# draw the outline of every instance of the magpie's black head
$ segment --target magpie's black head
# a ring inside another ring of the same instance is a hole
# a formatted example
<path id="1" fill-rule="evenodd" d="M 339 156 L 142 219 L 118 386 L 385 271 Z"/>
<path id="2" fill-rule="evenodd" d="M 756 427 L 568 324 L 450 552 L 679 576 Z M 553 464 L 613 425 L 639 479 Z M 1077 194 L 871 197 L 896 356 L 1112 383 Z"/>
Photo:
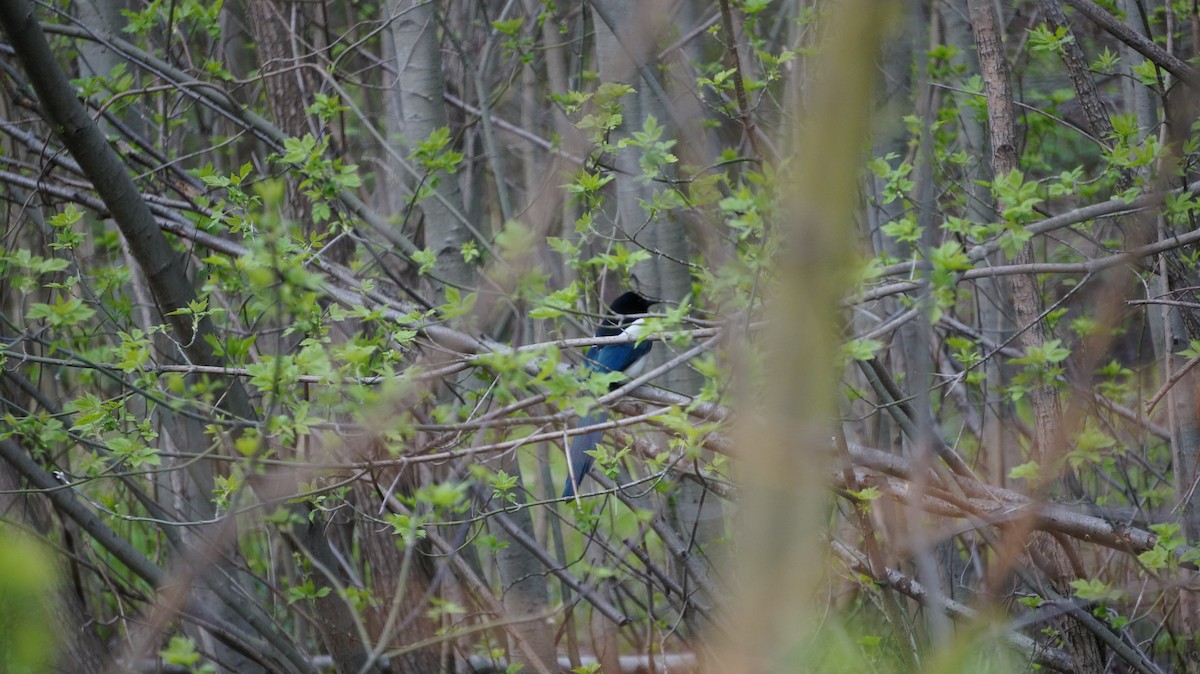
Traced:
<path id="1" fill-rule="evenodd" d="M 610 306 L 611 311 L 615 314 L 628 315 L 643 314 L 647 313 L 651 306 L 661 302 L 661 300 L 651 299 L 644 296 L 636 292 L 630 291 L 622 294 L 613 301 Z"/>

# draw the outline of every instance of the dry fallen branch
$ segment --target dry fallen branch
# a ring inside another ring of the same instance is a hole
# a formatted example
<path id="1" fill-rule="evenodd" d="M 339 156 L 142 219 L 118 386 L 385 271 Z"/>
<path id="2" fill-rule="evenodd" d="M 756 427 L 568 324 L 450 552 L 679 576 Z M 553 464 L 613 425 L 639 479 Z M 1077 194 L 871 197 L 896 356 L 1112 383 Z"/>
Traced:
<path id="1" fill-rule="evenodd" d="M 855 467 L 875 472 L 863 473 L 860 478 L 864 483 L 880 486 L 901 503 L 920 502 L 925 509 L 936 514 L 996 525 L 1014 522 L 1025 517 L 1034 517 L 1037 528 L 1134 555 L 1153 550 L 1158 542 L 1158 535 L 1145 530 L 1074 511 L 1064 505 L 1046 502 L 1038 502 L 1017 492 L 958 476 L 955 481 L 970 495 L 966 502 L 958 501 L 935 473 L 923 476 L 924 486 L 920 494 L 915 495 L 910 492 L 914 476 L 911 464 L 906 458 L 873 449 L 852 445 L 850 455 Z M 1192 549 L 1183 545 L 1175 554 L 1181 557 Z M 1192 569 L 1197 566 L 1186 561 L 1181 566 Z"/>

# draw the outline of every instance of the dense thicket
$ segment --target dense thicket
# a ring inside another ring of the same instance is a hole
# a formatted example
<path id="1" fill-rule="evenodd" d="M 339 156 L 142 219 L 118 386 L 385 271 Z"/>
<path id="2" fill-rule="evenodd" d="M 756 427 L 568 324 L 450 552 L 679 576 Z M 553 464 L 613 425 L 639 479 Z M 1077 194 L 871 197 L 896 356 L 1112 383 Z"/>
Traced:
<path id="1" fill-rule="evenodd" d="M 0 666 L 4 671 L 375 672 L 496 671 L 1190 671 L 1200 668 L 1196 489 L 1200 446 L 1198 152 L 1200 13 L 1188 2 L 1039 0 L 1035 3 L 694 0 L 320 0 L 8 0 L 0 5 Z M 665 301 L 647 321 L 651 366 L 634 380 L 578 367 L 585 348 L 625 337 L 590 338 L 609 301 L 628 288 Z M 560 500 L 571 436 L 605 432 L 580 497 Z"/>

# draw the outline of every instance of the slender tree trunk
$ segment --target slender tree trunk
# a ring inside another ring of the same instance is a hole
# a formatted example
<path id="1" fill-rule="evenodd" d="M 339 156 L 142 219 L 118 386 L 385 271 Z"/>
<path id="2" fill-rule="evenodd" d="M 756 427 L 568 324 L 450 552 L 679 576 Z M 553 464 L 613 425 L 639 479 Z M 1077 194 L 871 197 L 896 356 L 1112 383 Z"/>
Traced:
<path id="1" fill-rule="evenodd" d="M 986 452 L 986 473 L 991 484 L 1006 485 L 1010 469 L 1023 462 L 1014 431 L 1015 412 L 1004 391 L 1005 373 L 999 358 L 991 358 L 985 365 L 985 384 L 980 392 L 981 414 L 983 421 L 982 445 Z M 999 344 L 1013 329 L 1010 314 L 1009 284 L 996 276 L 975 281 L 980 331 L 985 339 L 978 347 L 985 352 L 991 349 L 990 344 Z M 967 0 L 959 0 L 943 13 L 947 41 L 962 48 L 961 61 L 966 70 L 963 77 L 979 74 L 979 65 L 974 53 Z M 997 214 L 987 204 L 986 190 L 979 184 L 989 182 L 992 176 L 990 162 L 978 161 L 969 163 L 963 186 L 971 192 L 967 200 L 969 221 L 982 223 L 994 220 Z M 983 157 L 988 143 L 986 130 L 973 113 L 960 116 L 963 129 L 962 138 L 968 152 L 977 157 Z M 996 253 L 980 263 L 987 266 L 1003 262 Z"/>
<path id="2" fill-rule="evenodd" d="M 248 0 L 252 27 L 259 58 L 268 107 L 275 125 L 288 136 L 298 138 L 316 131 L 310 124 L 307 109 L 313 100 L 314 76 L 309 67 L 316 67 L 306 56 L 298 52 L 295 45 L 302 39 L 298 32 L 311 25 L 310 4 L 288 0 Z M 288 177 L 287 191 L 282 210 L 284 217 L 291 221 L 305 223 L 308 229 L 312 229 L 309 214 L 310 201 L 301 194 L 298 178 Z"/>
<path id="3" fill-rule="evenodd" d="M 1102 140 L 1107 138 L 1113 133 L 1113 127 L 1099 95 L 1098 89 L 1090 72 L 1089 63 L 1078 41 L 1074 35 L 1058 0 L 1038 0 L 1038 8 L 1052 30 L 1066 29 L 1066 35 L 1070 38 L 1063 42 L 1061 56 L 1076 93 L 1076 97 L 1087 119 L 1090 133 Z"/>
<path id="4" fill-rule="evenodd" d="M 497 569 L 500 582 L 504 590 L 501 600 L 509 617 L 514 619 L 546 613 L 550 608 L 546 569 L 541 562 L 502 525 L 497 522 L 490 525 L 491 532 L 504 544 L 496 553 Z M 522 671 L 536 671 L 543 668 L 552 671 L 558 669 L 554 633 L 548 620 L 529 620 L 511 624 L 508 631 L 519 634 L 529 647 L 528 651 L 519 647 L 516 640 L 510 640 L 509 655 L 511 660 L 522 665 Z M 518 506 L 526 502 L 524 480 L 519 480 L 516 487 L 517 501 L 513 504 L 516 508 L 503 516 L 528 540 L 536 541 L 531 508 Z M 500 467 L 511 475 L 521 476 L 516 453 Z"/>
<path id="5" fill-rule="evenodd" d="M 428 615 L 429 603 L 426 598 L 430 580 L 433 576 L 426 551 L 414 551 L 409 557 L 409 563 L 405 565 L 403 544 L 393 532 L 381 529 L 374 521 L 356 517 L 355 523 L 370 582 L 367 588 L 375 604 L 365 614 L 368 629 L 378 649 L 380 642 L 388 650 L 419 642 L 435 632 L 437 628 Z M 407 650 L 390 658 L 389 671 L 395 674 L 411 672 L 428 672 L 432 674 L 443 671 L 438 647 Z M 361 506 L 375 513 L 378 508 L 377 492 L 365 478 L 354 483 L 354 498 Z M 378 489 L 387 490 L 395 476 L 392 472 L 374 476 Z"/>
<path id="6" fill-rule="evenodd" d="M 1183 534 L 1186 540 L 1196 540 L 1200 533 L 1195 485 L 1200 477 L 1200 375 L 1193 369 L 1171 388 L 1165 401 L 1171 435 L 1172 477 Z M 1182 148 L 1196 118 L 1197 97 L 1195 91 L 1182 85 L 1170 89 L 1164 99 L 1160 141 L 1168 151 L 1155 168 L 1154 177 L 1161 185 L 1171 181 L 1184 186 L 1189 176 L 1176 176 L 1176 168 L 1183 157 Z M 1187 359 L 1176 354 L 1187 349 L 1191 341 L 1200 339 L 1200 320 L 1194 311 L 1180 307 L 1163 306 L 1159 312 L 1157 348 L 1163 365 L 1163 381 L 1168 381 L 1186 365 Z M 1200 277 L 1184 251 L 1175 250 L 1164 253 L 1158 261 L 1162 298 L 1185 299 L 1200 282 Z M 1175 628 L 1185 633 L 1195 633 L 1200 627 L 1200 599 L 1193 593 L 1183 593 L 1173 622 Z M 1178 235 L 1190 225 L 1171 224 L 1165 216 L 1159 215 L 1156 222 L 1156 234 L 1160 241 Z M 1180 655 L 1189 670 L 1200 669 L 1200 654 L 1190 651 Z M 1147 119 L 1146 128 L 1153 128 Z"/>
<path id="7" fill-rule="evenodd" d="M 255 48 L 250 30 L 251 21 L 246 3 L 254 0 L 229 0 L 223 3 L 219 19 L 221 26 L 221 54 L 228 70 L 238 80 L 248 79 L 257 67 Z M 259 144 L 251 134 L 237 140 L 236 151 L 229 153 L 216 153 L 214 159 L 219 161 L 217 168 L 218 173 L 231 173 L 251 160 Z M 249 87 L 234 87 L 229 90 L 228 95 L 239 104 L 247 107 L 251 107 L 253 89 Z M 228 137 L 238 133 L 238 128 L 230 121 L 222 117 L 217 122 L 219 130 L 223 130 Z"/>
<path id="8" fill-rule="evenodd" d="M 970 0 L 971 18 L 978 48 L 978 55 L 988 103 L 988 116 L 991 145 L 991 162 L 995 176 L 1005 176 L 1019 168 L 1016 139 L 1015 117 L 1009 69 L 994 8 L 987 0 Z M 1034 457 L 1048 470 L 1062 459 L 1062 439 L 1058 430 L 1060 407 L 1056 391 L 1051 386 L 1039 386 L 1030 394 L 1035 420 Z M 1026 352 L 1043 347 L 1048 339 L 1045 323 L 1040 319 L 1041 299 L 1034 275 L 1012 275 L 1011 284 L 1018 329 L 1025 328 L 1020 341 Z M 1079 671 L 1102 671 L 1104 664 L 1101 648 L 1095 636 L 1071 617 L 1060 617 L 1054 621 Z M 1045 569 L 1059 592 L 1069 592 L 1068 583 L 1077 577 L 1061 547 L 1042 535 L 1036 548 L 1048 559 L 1049 567 Z M 1013 264 L 1031 264 L 1035 258 L 1032 243 L 1027 242 L 1013 260 Z"/>
<path id="9" fill-rule="evenodd" d="M 542 41 L 545 47 L 543 52 L 547 81 L 546 94 L 554 93 L 562 95 L 570 89 L 568 73 L 568 66 L 570 55 L 562 43 L 565 36 L 560 36 L 556 28 L 558 21 L 548 20 L 542 24 Z M 561 139 L 564 149 L 577 156 L 582 155 L 584 151 L 577 131 L 558 107 L 554 105 L 551 112 L 554 132 Z M 569 238 L 573 232 L 577 211 L 575 204 L 570 199 L 559 199 L 561 218 L 557 236 Z M 554 157 L 546 174 L 557 178 L 553 185 L 565 184 L 577 167 L 567 164 L 562 158 Z M 551 48 L 552 43 L 560 45 Z"/>
<path id="10" fill-rule="evenodd" d="M 448 125 L 443 99 L 444 79 L 436 16 L 437 4 L 420 0 L 389 0 L 385 5 L 389 21 L 384 37 L 395 79 L 385 84 L 385 107 L 387 112 L 389 137 L 393 139 L 393 148 L 400 157 L 407 158 L 412 151 L 438 129 Z M 441 282 L 469 288 L 474 280 L 474 270 L 464 259 L 460 248 L 473 237 L 463 218 L 463 203 L 456 176 L 437 174 L 434 193 L 418 203 L 423 219 L 426 247 L 432 249 L 436 255 L 434 274 Z M 409 194 L 422 182 L 421 170 L 406 159 L 393 159 L 393 171 L 409 188 Z"/>

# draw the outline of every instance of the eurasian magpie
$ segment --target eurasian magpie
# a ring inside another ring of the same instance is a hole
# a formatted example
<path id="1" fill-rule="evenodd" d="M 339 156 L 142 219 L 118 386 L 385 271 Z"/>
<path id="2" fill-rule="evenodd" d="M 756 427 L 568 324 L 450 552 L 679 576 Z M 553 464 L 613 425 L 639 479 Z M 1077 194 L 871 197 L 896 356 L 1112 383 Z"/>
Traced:
<path id="1" fill-rule="evenodd" d="M 638 376 L 645 366 L 645 356 L 651 351 L 652 343 L 647 341 L 641 343 L 631 342 L 591 346 L 586 353 L 584 365 L 590 370 L 602 373 L 622 372 L 631 378 Z M 610 337 L 624 334 L 636 337 L 640 336 L 644 327 L 643 319 L 632 317 L 647 312 L 651 306 L 660 302 L 631 291 L 622 294 L 612 302 L 609 308 L 610 315 L 604 318 L 595 332 L 595 337 Z M 562 494 L 563 499 L 573 497 L 577 488 L 590 469 L 594 459 L 588 452 L 594 449 L 604 435 L 602 429 L 573 436 L 568 453 L 568 478 Z M 578 427 L 585 427 L 603 423 L 609 417 L 603 410 L 590 413 L 580 419 Z"/>

